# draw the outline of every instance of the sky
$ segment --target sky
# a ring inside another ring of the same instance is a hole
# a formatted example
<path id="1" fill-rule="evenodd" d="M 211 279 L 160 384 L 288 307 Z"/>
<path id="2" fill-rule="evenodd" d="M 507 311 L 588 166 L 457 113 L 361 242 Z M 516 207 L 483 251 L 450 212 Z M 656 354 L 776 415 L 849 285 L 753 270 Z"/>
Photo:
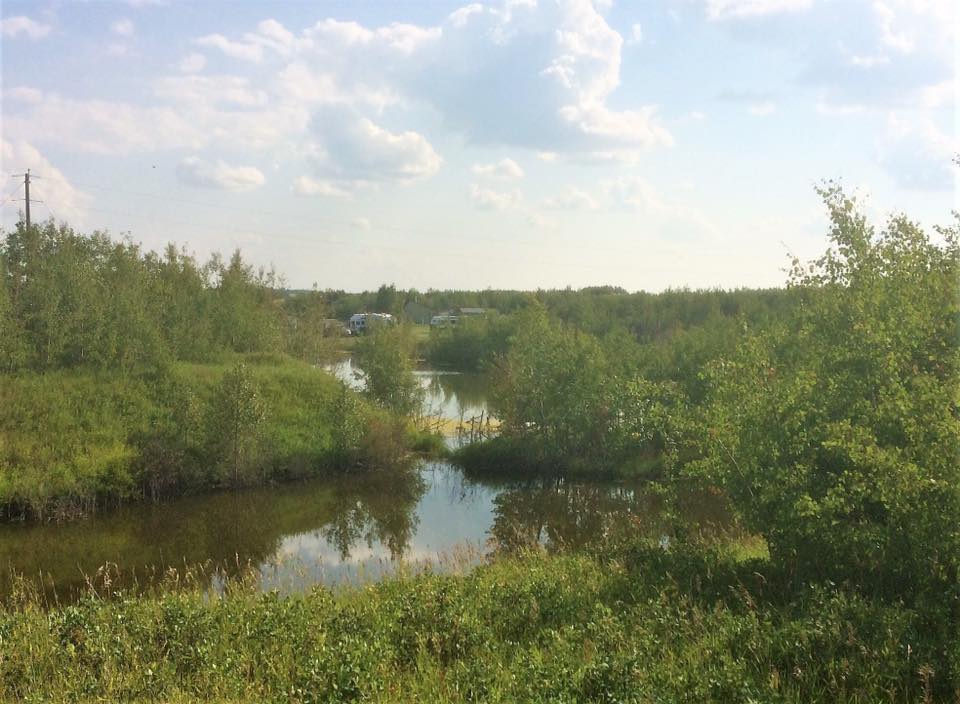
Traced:
<path id="1" fill-rule="evenodd" d="M 56 218 L 82 231 L 105 230 L 159 251 L 171 241 L 202 258 L 240 248 L 247 259 L 279 270 L 288 286 L 364 290 L 389 282 L 403 288 L 548 288 L 617 285 L 634 290 L 782 285 L 790 255 L 812 258 L 826 249 L 829 226 L 815 186 L 825 179 L 838 179 L 878 226 L 899 211 L 926 226 L 949 223 L 957 201 L 958 12 L 950 0 L 582 0 L 237 2 L 4 0 L 0 9 L 0 199 L 0 225 L 9 228 L 18 221 L 23 171 L 31 169 L 32 219 Z"/>

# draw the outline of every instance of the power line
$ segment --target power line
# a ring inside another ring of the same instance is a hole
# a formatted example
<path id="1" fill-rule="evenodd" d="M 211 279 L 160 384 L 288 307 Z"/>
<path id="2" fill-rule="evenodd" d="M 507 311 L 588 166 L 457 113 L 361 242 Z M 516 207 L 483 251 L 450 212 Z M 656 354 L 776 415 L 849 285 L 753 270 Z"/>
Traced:
<path id="1" fill-rule="evenodd" d="M 281 239 L 313 246 L 322 245 L 361 247 L 366 250 L 403 253 L 423 254 L 429 256 L 446 258 L 476 264 L 476 258 L 466 255 L 441 249 L 422 249 L 407 247 L 391 247 L 387 245 L 374 245 L 354 240 L 338 240 L 302 237 L 274 231 L 269 233 L 249 229 L 228 231 L 179 220 L 119 210 L 94 207 L 85 207 L 88 211 L 159 222 L 174 225 L 207 234 L 218 233 L 234 237 L 244 234 L 264 239 Z M 538 264 L 547 264 L 574 269 L 605 271 L 617 270 L 626 271 L 636 271 L 633 267 L 604 266 L 539 259 Z M 485 256 L 487 262 L 507 264 L 517 264 L 517 259 L 501 258 Z"/>
<path id="2" fill-rule="evenodd" d="M 33 178 L 47 178 L 60 181 L 69 185 L 151 199 L 163 202 L 176 203 L 226 211 L 244 215 L 262 215 L 284 220 L 292 219 L 315 225 L 317 220 L 346 227 L 355 227 L 355 223 L 349 220 L 318 214 L 307 216 L 268 210 L 253 210 L 221 204 L 207 203 L 201 201 L 95 184 L 68 180 L 60 176 L 34 174 Z M 440 238 L 449 238 L 450 233 L 413 228 L 378 224 L 375 229 L 390 232 L 394 232 Z M 507 238 L 484 235 L 482 239 L 486 242 L 498 242 L 515 246 L 531 247 L 542 250 L 544 243 L 516 238 Z M 617 248 L 591 247 L 590 251 L 620 255 L 637 256 L 639 252 Z M 552 243 L 551 247 L 556 247 L 557 243 Z M 580 248 L 580 244 L 570 246 Z"/>

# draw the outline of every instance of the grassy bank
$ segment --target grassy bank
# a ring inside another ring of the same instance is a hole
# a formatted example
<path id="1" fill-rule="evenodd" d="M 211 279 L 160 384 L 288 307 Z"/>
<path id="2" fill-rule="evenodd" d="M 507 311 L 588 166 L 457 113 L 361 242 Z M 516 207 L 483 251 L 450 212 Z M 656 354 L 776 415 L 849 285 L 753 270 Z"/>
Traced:
<path id="1" fill-rule="evenodd" d="M 114 701 L 668 701 L 673 702 L 950 701 L 960 695 L 960 637 L 940 613 L 870 600 L 840 585 L 791 585 L 765 561 L 703 551 L 664 552 L 656 548 L 633 547 L 602 555 L 531 556 L 497 561 L 465 576 L 423 576 L 393 579 L 361 589 L 335 593 L 319 588 L 304 596 L 284 598 L 237 588 L 213 601 L 191 591 L 140 597 L 91 597 L 74 606 L 46 611 L 26 596 L 0 608 L 0 698 L 43 702 Z"/>
<path id="2" fill-rule="evenodd" d="M 391 462 L 417 441 L 406 422 L 375 408 L 329 375 L 307 364 L 277 355 L 247 355 L 219 364 L 174 364 L 163 369 L 138 372 L 62 370 L 42 374 L 24 373 L 0 378 L 0 515 L 51 517 L 87 512 L 99 505 L 149 496 L 172 495 L 224 486 L 249 485 L 307 476 L 325 469 Z"/>

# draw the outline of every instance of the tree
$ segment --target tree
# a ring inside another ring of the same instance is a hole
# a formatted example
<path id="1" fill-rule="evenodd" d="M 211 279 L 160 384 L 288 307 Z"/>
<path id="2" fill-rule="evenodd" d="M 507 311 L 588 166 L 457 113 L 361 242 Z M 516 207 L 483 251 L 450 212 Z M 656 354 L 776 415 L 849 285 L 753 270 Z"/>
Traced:
<path id="1" fill-rule="evenodd" d="M 589 335 L 549 320 L 543 308 L 534 308 L 517 318 L 515 335 L 508 351 L 495 365 L 491 399 L 492 411 L 501 421 L 504 435 L 524 436 L 535 442 L 542 460 L 560 461 L 572 458 L 600 458 L 608 448 L 609 431 L 615 419 L 613 401 L 617 380 L 611 372 L 609 361 L 598 341 Z"/>
<path id="2" fill-rule="evenodd" d="M 355 351 L 358 363 L 363 372 L 366 383 L 366 393 L 382 407 L 402 415 L 414 413 L 422 403 L 423 391 L 419 383 L 412 373 L 413 367 L 412 357 L 413 345 L 409 332 L 405 327 L 386 325 L 373 327 L 371 332 L 358 339 Z"/>
<path id="3" fill-rule="evenodd" d="M 238 363 L 226 373 L 217 388 L 207 417 L 207 437 L 212 459 L 219 465 L 223 481 L 237 486 L 249 482 L 252 473 L 258 468 L 260 460 L 260 431 L 266 415 L 264 405 L 251 373 L 244 364 Z"/>
<path id="4" fill-rule="evenodd" d="M 704 457 L 690 469 L 727 491 L 748 529 L 764 534 L 773 558 L 803 578 L 826 577 L 902 596 L 925 588 L 941 594 L 945 585 L 956 591 L 960 561 L 960 414 L 958 410 L 958 339 L 958 250 L 956 229 L 939 229 L 940 244 L 903 216 L 892 217 L 879 236 L 841 189 L 828 184 L 821 192 L 832 220 L 831 249 L 821 258 L 805 266 L 795 260 L 789 284 L 801 298 L 801 305 L 765 333 L 749 335 L 736 352 L 712 364 L 702 438 Z"/>

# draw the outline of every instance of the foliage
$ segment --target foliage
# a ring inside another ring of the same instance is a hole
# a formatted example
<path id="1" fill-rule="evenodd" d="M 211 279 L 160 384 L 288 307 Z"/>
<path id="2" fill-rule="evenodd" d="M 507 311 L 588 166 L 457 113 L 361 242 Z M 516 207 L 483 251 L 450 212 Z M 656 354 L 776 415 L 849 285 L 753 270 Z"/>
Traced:
<path id="1" fill-rule="evenodd" d="M 675 453 L 685 402 L 683 392 L 670 382 L 650 381 L 637 374 L 636 366 L 629 362 L 631 342 L 614 335 L 604 343 L 590 335 L 549 320 L 544 311 L 535 309 L 518 316 L 517 329 L 507 353 L 493 366 L 492 413 L 501 420 L 502 436 L 486 448 L 467 448 L 458 456 L 474 466 L 486 464 L 483 454 L 516 451 L 515 461 L 504 465 L 510 467 L 519 459 L 526 465 L 558 471 L 616 472 L 628 465 L 633 469 L 657 470 Z"/>
<path id="2" fill-rule="evenodd" d="M 748 335 L 735 353 L 711 364 L 702 438 L 704 456 L 690 470 L 727 491 L 749 529 L 765 535 L 774 558 L 791 567 L 799 577 L 823 576 L 835 580 L 846 579 L 868 591 L 909 598 L 927 589 L 932 600 L 950 601 L 954 620 L 960 612 L 960 487 L 958 389 L 960 354 L 958 347 L 958 231 L 942 229 L 940 245 L 903 216 L 892 217 L 879 236 L 840 189 L 829 185 L 822 192 L 832 220 L 832 249 L 807 267 L 795 261 L 790 286 L 803 302 L 793 315 L 765 332 Z"/>
<path id="3" fill-rule="evenodd" d="M 99 505 L 144 496 L 161 497 L 230 484 L 304 477 L 334 467 L 368 465 L 406 453 L 414 441 L 402 423 L 399 430 L 388 414 L 372 406 L 328 374 L 289 358 L 249 355 L 236 362 L 217 365 L 176 363 L 166 368 L 122 375 L 109 370 L 87 371 L 73 370 L 0 376 L 0 516 L 62 517 L 92 511 Z"/>
<path id="4" fill-rule="evenodd" d="M 518 320 L 517 332 L 506 355 L 496 364 L 491 399 L 492 412 L 501 419 L 503 435 L 522 435 L 534 441 L 543 461 L 556 461 L 564 457 L 597 457 L 605 451 L 607 435 L 613 416 L 612 397 L 617 381 L 610 372 L 609 364 L 603 350 L 595 339 L 583 333 L 551 322 L 542 310 L 532 310 Z"/>
<path id="5" fill-rule="evenodd" d="M 402 415 L 412 414 L 419 407 L 424 393 L 413 374 L 413 341 L 408 327 L 385 325 L 375 327 L 360 339 L 354 349 L 358 364 L 363 371 L 365 382 L 365 393 L 383 408 Z"/>
<path id="6" fill-rule="evenodd" d="M 138 597 L 103 591 L 74 605 L 43 611 L 27 594 L 0 608 L 0 698 L 29 701 L 430 701 L 516 701 L 835 702 L 950 700 L 958 689 L 957 633 L 931 626 L 929 616 L 898 604 L 884 605 L 827 585 L 807 585 L 787 591 L 778 573 L 757 560 L 738 563 L 720 553 L 628 545 L 611 549 L 605 557 L 530 555 L 481 567 L 464 577 L 436 575 L 403 577 L 335 595 L 320 587 L 307 595 L 283 598 L 274 593 L 256 594 L 237 583 L 214 599 L 189 590 Z"/>
<path id="7" fill-rule="evenodd" d="M 501 315 L 493 312 L 487 315 L 461 318 L 457 325 L 433 328 L 431 332 L 426 355 L 431 364 L 463 371 L 478 371 L 494 360 L 496 356 L 504 354 L 507 350 L 510 337 L 515 333 L 516 315 Z"/>
<path id="8" fill-rule="evenodd" d="M 48 370 L 70 367 L 123 368 L 161 365 L 173 360 L 214 362 L 233 352 L 289 352 L 315 362 L 318 353 L 317 336 L 323 336 L 323 318 L 327 309 L 322 296 L 287 299 L 280 295 L 281 279 L 273 271 L 254 270 L 236 250 L 226 263 L 217 253 L 202 265 L 186 252 L 169 245 L 162 255 L 145 251 L 128 239 L 117 241 L 100 232 L 85 236 L 52 221 L 26 228 L 22 222 L 0 240 L 0 373 L 29 369 Z"/>
<path id="9" fill-rule="evenodd" d="M 216 388 L 206 419 L 206 430 L 210 451 L 210 457 L 216 458 L 225 484 L 240 485 L 251 481 L 262 463 L 261 434 L 265 416 L 265 410 L 261 396 L 247 367 L 239 362 L 225 374 Z"/>

